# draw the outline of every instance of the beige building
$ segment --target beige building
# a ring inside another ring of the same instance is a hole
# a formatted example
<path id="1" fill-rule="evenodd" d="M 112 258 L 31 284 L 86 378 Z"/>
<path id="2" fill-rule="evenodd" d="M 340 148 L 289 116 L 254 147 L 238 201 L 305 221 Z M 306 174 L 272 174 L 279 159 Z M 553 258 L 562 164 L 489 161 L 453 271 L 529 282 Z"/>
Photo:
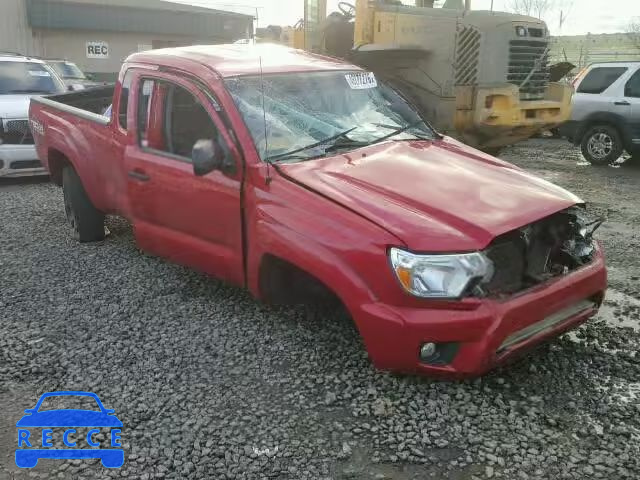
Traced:
<path id="1" fill-rule="evenodd" d="M 76 62 L 81 69 L 103 79 L 113 79 L 123 61 L 129 54 L 146 49 L 195 44 L 226 43 L 251 35 L 253 27 L 253 16 L 157 0 L 0 0 L 0 51 L 7 51 L 48 58 L 61 58 Z"/>

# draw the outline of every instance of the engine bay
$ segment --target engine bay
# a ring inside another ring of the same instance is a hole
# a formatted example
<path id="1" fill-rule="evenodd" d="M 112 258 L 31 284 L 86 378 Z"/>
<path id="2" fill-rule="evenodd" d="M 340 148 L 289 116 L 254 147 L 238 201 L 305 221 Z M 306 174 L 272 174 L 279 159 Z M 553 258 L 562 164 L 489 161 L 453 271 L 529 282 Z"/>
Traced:
<path id="1" fill-rule="evenodd" d="M 497 296 L 513 294 L 544 282 L 552 278 L 567 274 L 587 264 L 592 260 L 596 248 L 593 235 L 603 222 L 604 218 L 594 218 L 581 206 L 574 206 L 516 230 L 497 237 L 484 252 L 494 262 L 494 274 L 490 280 L 476 285 L 473 292 L 476 297 Z"/>

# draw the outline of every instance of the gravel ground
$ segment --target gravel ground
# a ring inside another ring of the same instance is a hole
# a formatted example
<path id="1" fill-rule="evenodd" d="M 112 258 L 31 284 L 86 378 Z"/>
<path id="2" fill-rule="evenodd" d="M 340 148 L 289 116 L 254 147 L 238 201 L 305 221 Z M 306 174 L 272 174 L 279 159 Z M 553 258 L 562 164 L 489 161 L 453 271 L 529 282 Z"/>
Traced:
<path id="1" fill-rule="evenodd" d="M 267 308 L 237 289 L 137 251 L 128 223 L 111 217 L 107 222 L 112 234 L 104 243 L 83 246 L 73 242 L 64 218 L 61 190 L 49 184 L 33 182 L 0 186 L 0 269 L 3 281 L 0 299 L 0 478 L 151 478 L 414 479 L 640 479 L 640 377 L 638 317 L 640 312 L 640 168 L 628 167 L 599 169 L 579 164 L 579 154 L 564 141 L 534 140 L 505 152 L 504 157 L 578 193 L 609 220 L 599 233 L 608 255 L 612 287 L 602 314 L 588 325 L 532 352 L 528 357 L 475 381 L 451 382 L 379 373 L 372 368 L 351 322 L 322 312 Z M 15 423 L 45 390 L 95 391 L 123 422 L 124 467 L 109 471 L 96 462 L 42 460 L 29 472 L 18 470 L 12 461 L 17 437 Z"/>

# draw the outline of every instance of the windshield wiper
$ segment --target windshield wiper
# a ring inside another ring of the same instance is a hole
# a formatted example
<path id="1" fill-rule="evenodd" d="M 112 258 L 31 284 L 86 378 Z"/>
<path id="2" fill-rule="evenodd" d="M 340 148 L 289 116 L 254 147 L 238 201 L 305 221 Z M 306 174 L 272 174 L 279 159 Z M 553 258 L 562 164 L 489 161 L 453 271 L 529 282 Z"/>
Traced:
<path id="1" fill-rule="evenodd" d="M 421 140 L 433 140 L 433 138 L 430 138 L 426 136 L 418 134 L 414 132 L 406 132 L 416 137 Z M 378 123 L 373 124 L 375 125 L 384 128 L 395 130 L 397 130 L 399 127 L 391 125 Z M 407 129 L 415 128 L 413 127 L 417 126 L 415 123 L 410 125 Z M 423 123 L 421 119 L 420 121 L 417 121 L 417 124 Z M 397 134 L 402 132 L 397 132 L 392 135 L 392 136 Z M 403 128 L 405 127 L 401 127 L 399 128 Z"/>
<path id="2" fill-rule="evenodd" d="M 290 157 L 294 154 L 302 151 L 317 147 L 333 140 L 343 137 L 358 127 L 354 127 L 322 140 L 306 146 L 281 154 L 271 156 L 264 159 L 264 161 L 269 162 L 279 159 Z"/>
<path id="3" fill-rule="evenodd" d="M 348 148 L 352 147 L 354 148 L 364 146 L 368 143 L 363 141 L 357 141 L 346 138 L 344 139 L 338 139 L 330 145 L 325 149 L 325 153 L 335 151 L 344 148 Z"/>

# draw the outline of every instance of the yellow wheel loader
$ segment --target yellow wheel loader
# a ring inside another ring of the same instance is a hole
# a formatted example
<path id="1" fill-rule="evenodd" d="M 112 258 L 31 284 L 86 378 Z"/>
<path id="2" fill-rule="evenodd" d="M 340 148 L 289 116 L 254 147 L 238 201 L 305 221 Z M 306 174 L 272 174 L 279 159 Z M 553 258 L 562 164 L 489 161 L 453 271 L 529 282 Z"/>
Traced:
<path id="1" fill-rule="evenodd" d="M 549 81 L 549 33 L 545 23 L 532 17 L 500 12 L 471 10 L 462 5 L 462 0 L 447 0 L 442 8 L 433 8 L 433 0 L 417 0 L 419 6 L 408 6 L 393 0 L 355 0 L 355 4 L 339 2 L 339 11 L 326 16 L 326 0 L 305 0 L 304 35 L 298 34 L 296 47 L 344 58 L 371 71 L 388 82 L 420 108 L 424 117 L 440 131 L 483 150 L 494 153 L 503 147 L 527 139 L 543 130 L 552 129 L 570 117 L 572 87 Z"/>

